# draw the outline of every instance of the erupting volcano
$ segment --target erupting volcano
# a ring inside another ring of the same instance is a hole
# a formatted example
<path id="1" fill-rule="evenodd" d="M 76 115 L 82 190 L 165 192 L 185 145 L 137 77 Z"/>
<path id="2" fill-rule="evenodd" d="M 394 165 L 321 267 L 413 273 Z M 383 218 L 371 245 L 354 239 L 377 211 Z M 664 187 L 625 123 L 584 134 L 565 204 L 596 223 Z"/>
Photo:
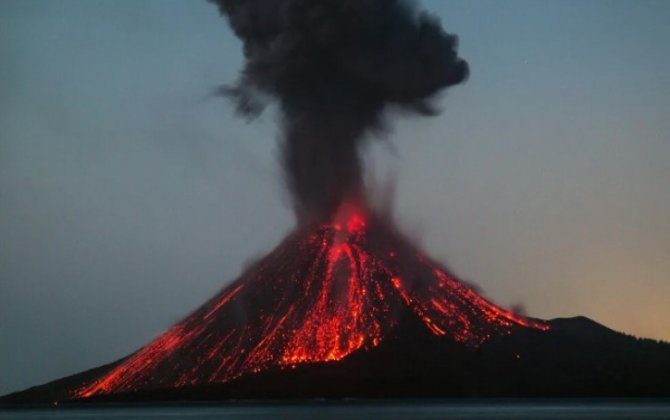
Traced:
<path id="1" fill-rule="evenodd" d="M 298 231 L 289 237 L 275 250 L 209 302 L 147 346 L 99 378 L 77 389 L 73 396 L 86 398 L 92 395 L 225 382 L 245 374 L 278 367 L 294 367 L 298 364 L 337 361 L 356 351 L 366 351 L 379 345 L 398 323 L 404 307 L 417 317 L 432 334 L 456 341 L 464 346 L 477 347 L 494 335 L 510 334 L 515 327 L 547 329 L 547 324 L 523 318 L 501 309 L 481 297 L 441 267 L 424 256 L 361 209 L 354 206 L 344 206 L 333 222 Z"/>
<path id="2" fill-rule="evenodd" d="M 237 85 L 220 87 L 217 92 L 233 100 L 239 112 L 249 118 L 256 116 L 268 101 L 276 102 L 282 126 L 280 157 L 296 217 L 296 228 L 268 255 L 261 259 L 204 305 L 136 353 L 111 364 L 6 397 L 11 402 L 98 399 L 142 400 L 298 397 L 545 395 L 669 395 L 670 349 L 664 344 L 636 341 L 582 318 L 545 321 L 522 317 L 492 304 L 409 242 L 395 227 L 385 211 L 372 211 L 358 147 L 373 134 L 386 133 L 388 109 L 426 116 L 436 115 L 435 95 L 468 79 L 469 67 L 457 54 L 457 37 L 445 32 L 436 19 L 401 0 L 214 0 L 244 45 L 245 64 Z"/>

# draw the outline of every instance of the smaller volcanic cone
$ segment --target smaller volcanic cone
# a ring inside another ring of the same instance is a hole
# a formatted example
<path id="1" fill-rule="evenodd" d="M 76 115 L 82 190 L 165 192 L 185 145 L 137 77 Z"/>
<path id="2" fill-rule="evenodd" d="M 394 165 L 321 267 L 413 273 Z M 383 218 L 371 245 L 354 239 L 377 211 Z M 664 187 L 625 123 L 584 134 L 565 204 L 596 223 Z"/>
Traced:
<path id="1" fill-rule="evenodd" d="M 72 391 L 72 397 L 79 398 L 96 395 L 227 382 L 248 373 L 315 362 L 335 362 L 357 351 L 367 351 L 379 345 L 398 326 L 400 314 L 410 313 L 419 318 L 430 332 L 469 347 L 477 347 L 493 336 L 510 334 L 514 328 L 524 327 L 544 330 L 549 327 L 543 322 L 527 319 L 501 309 L 480 296 L 443 268 L 426 257 L 383 223 L 358 205 L 344 204 L 332 222 L 298 230 L 289 236 L 271 253 L 207 303 L 145 347 L 96 379 Z"/>

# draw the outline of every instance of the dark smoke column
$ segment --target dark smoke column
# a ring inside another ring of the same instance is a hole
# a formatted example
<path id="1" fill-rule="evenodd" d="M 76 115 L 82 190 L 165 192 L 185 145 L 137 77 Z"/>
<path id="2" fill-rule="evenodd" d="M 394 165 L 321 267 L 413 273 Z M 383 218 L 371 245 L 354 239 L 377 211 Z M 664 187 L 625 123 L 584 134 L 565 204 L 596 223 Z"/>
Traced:
<path id="1" fill-rule="evenodd" d="M 457 38 L 443 31 L 438 21 L 425 13 L 416 11 L 412 4 L 401 0 L 211 0 L 229 20 L 234 31 L 244 44 L 245 66 L 235 87 L 223 87 L 223 92 L 235 99 L 239 111 L 249 117 L 260 113 L 267 97 L 277 100 L 284 117 L 282 160 L 299 221 L 303 223 L 328 219 L 343 200 L 353 197 L 362 199 L 362 171 L 358 145 L 370 129 L 381 128 L 383 110 L 390 105 L 425 115 L 436 114 L 429 100 L 441 90 L 464 81 L 468 74 L 468 65 L 456 55 Z"/>

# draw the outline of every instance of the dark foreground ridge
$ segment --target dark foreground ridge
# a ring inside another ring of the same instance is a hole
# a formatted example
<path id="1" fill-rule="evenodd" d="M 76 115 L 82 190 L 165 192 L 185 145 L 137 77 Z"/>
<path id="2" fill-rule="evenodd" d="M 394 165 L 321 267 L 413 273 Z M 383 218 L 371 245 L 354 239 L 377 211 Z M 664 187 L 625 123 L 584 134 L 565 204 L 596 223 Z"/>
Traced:
<path id="1" fill-rule="evenodd" d="M 495 338 L 475 350 L 463 346 L 446 337 L 433 335 L 409 321 L 400 326 L 395 336 L 374 349 L 356 352 L 337 362 L 324 362 L 298 366 L 292 369 L 273 369 L 259 373 L 246 375 L 224 384 L 158 389 L 95 396 L 74 402 L 136 402 L 292 399 L 488 397 L 670 397 L 670 344 L 647 339 L 639 339 L 613 331 L 585 317 L 555 319 L 548 322 L 552 328 L 547 331 L 520 328 L 512 334 Z M 111 368 L 112 364 L 2 397 L 0 401 L 3 405 L 28 404 L 50 404 L 69 399 L 64 391 Z"/>

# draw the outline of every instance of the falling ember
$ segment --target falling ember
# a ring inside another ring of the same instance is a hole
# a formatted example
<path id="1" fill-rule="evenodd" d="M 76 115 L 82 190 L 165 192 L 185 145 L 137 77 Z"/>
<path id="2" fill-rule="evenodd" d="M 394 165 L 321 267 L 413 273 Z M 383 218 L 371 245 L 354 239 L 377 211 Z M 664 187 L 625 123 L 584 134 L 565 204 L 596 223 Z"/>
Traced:
<path id="1" fill-rule="evenodd" d="M 398 315 L 404 307 L 421 320 L 429 332 L 469 347 L 478 347 L 492 336 L 512 333 L 513 328 L 549 329 L 544 322 L 527 319 L 501 309 L 483 298 L 364 212 L 343 206 L 334 222 L 296 231 L 274 251 L 207 303 L 145 347 L 103 375 L 73 391 L 75 398 L 139 390 L 225 382 L 245 374 L 315 362 L 335 362 L 357 351 L 367 351 L 380 345 L 398 324 Z"/>

